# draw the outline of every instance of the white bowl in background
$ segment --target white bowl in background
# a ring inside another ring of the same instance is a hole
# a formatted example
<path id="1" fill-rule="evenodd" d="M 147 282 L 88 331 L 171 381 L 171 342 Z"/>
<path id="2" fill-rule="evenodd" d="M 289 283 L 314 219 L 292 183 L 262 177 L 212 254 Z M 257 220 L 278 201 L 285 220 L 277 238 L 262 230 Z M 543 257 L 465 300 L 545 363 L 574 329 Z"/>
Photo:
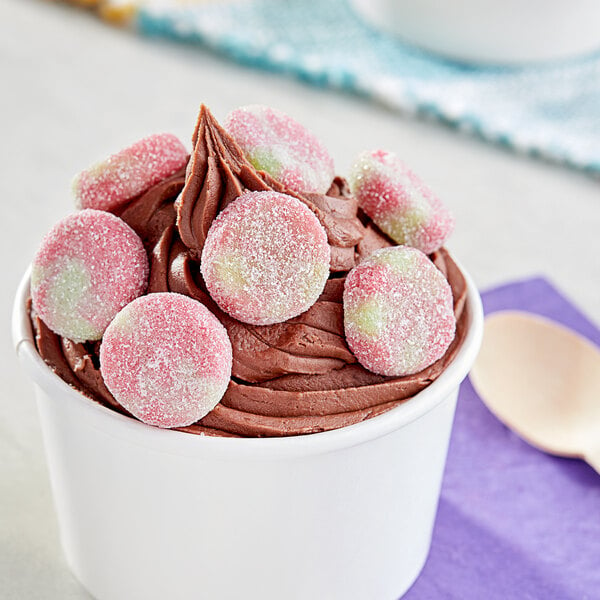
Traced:
<path id="1" fill-rule="evenodd" d="M 355 9 L 368 22 L 378 28 L 395 34 L 404 41 L 455 60 L 478 63 L 515 65 L 570 58 L 600 50 L 600 1 L 596 0 L 387 0 L 352 0 Z"/>
<path id="2" fill-rule="evenodd" d="M 318 434 L 272 439 L 246 439 L 207 437 L 152 427 L 115 412 L 83 396 L 53 373 L 36 351 L 25 303 L 29 290 L 29 275 L 23 277 L 15 302 L 12 333 L 20 361 L 34 383 L 63 549 L 72 572 L 97 600 L 166 600 L 259 598 L 263 600 L 395 600 L 411 586 L 421 570 L 429 550 L 459 386 L 473 364 L 481 342 L 483 318 L 480 297 L 467 273 L 469 333 L 453 361 L 435 382 L 407 402 L 386 413 L 356 425 Z"/>

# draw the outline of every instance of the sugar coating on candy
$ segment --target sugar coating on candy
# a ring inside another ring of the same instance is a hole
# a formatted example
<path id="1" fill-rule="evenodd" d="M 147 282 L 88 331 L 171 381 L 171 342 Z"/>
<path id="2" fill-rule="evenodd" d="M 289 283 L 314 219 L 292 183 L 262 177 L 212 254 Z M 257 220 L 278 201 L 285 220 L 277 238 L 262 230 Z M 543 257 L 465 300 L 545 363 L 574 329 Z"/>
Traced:
<path id="1" fill-rule="evenodd" d="M 201 303 L 189 297 L 173 293 L 152 293 L 138 298 L 121 310 L 107 328 L 100 349 L 100 368 L 105 383 L 117 401 L 137 418 L 148 424 L 166 428 L 191 425 L 213 409 L 223 396 L 230 380 L 232 363 L 232 348 L 226 330 L 214 315 Z"/>
<path id="2" fill-rule="evenodd" d="M 360 363 L 367 369 L 378 374 L 390 376 L 403 376 L 419 372 L 443 356 L 454 338 L 456 325 L 453 309 L 452 291 L 446 279 L 425 254 L 416 249 L 405 246 L 397 246 L 377 251 L 351 271 L 346 278 L 343 297 L 345 335 L 348 345 Z"/>
<path id="3" fill-rule="evenodd" d="M 381 150 L 362 153 L 351 168 L 350 184 L 362 210 L 377 224 L 379 228 L 399 244 L 409 245 L 429 254 L 440 248 L 445 242 L 454 228 L 454 218 L 436 195 L 394 154 Z"/>
<path id="4" fill-rule="evenodd" d="M 72 188 L 78 208 L 91 208 L 109 211 L 114 209 L 147 190 L 152 186 L 174 173 L 185 165 L 187 160 L 187 150 L 177 137 L 168 133 L 150 135 L 83 171 L 74 178 Z"/>
<path id="5" fill-rule="evenodd" d="M 266 325 L 285 321 L 302 313 L 314 304 L 323 290 L 329 275 L 330 253 L 326 232 L 312 211 L 298 199 L 276 192 L 247 192 L 233 202 L 216 218 L 208 232 L 201 259 L 201 270 L 207 289 L 220 308 L 238 320 L 255 325 Z"/>
<path id="6" fill-rule="evenodd" d="M 318 138 L 299 123 L 281 111 L 263 105 L 251 105 L 234 109 L 225 119 L 225 128 L 241 148 L 248 159 L 256 169 L 266 171 L 289 189 L 297 192 L 326 193 L 334 177 L 334 163 L 326 148 Z"/>
<path id="7" fill-rule="evenodd" d="M 55 225 L 45 237 L 33 261 L 31 279 L 31 295 L 34 309 L 49 328 L 56 333 L 77 342 L 100 339 L 105 329 L 113 318 L 123 307 L 145 291 L 149 270 L 148 259 L 142 242 L 135 232 L 121 219 L 107 212 L 90 209 L 86 209 L 68 216 Z"/>

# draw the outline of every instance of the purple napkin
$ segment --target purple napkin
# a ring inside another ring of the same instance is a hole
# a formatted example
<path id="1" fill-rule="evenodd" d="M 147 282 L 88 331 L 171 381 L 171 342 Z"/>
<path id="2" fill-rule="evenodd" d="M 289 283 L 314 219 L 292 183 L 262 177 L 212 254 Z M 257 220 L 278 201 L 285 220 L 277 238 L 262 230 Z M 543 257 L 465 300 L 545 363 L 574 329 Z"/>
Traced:
<path id="1" fill-rule="evenodd" d="M 421 575 L 403 600 L 576 600 L 600 600 L 600 475 L 582 461 L 549 456 L 526 444 L 492 415 L 466 379 L 461 388 L 430 556 Z M 518 309 L 543 315 L 568 326 L 600 345 L 600 331 L 545 279 L 537 278 L 502 286 L 482 294 L 485 314 L 506 309 Z"/>

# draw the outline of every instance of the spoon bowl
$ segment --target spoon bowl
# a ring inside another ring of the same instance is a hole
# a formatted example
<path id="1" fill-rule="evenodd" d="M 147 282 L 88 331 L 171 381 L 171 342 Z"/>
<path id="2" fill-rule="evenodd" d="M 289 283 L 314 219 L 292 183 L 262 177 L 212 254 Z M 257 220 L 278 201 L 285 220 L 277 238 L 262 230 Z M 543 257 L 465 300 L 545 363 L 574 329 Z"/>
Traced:
<path id="1" fill-rule="evenodd" d="M 561 456 L 583 458 L 600 474 L 600 351 L 588 340 L 568 329 L 540 316 L 517 311 L 501 311 L 486 318 L 482 348 L 470 375 L 474 387 L 488 408 L 504 423 L 530 444 L 546 452 Z"/>

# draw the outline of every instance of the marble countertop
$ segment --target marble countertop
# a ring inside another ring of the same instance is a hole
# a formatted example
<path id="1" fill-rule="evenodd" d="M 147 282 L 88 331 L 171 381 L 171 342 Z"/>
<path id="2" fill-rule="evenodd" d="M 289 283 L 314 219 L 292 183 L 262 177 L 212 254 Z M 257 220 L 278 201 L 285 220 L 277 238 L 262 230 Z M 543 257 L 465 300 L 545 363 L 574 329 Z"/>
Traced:
<path id="1" fill-rule="evenodd" d="M 6 599 L 75 600 L 89 597 L 69 572 L 61 552 L 32 387 L 18 365 L 10 338 L 10 310 L 15 289 L 43 234 L 73 208 L 69 188 L 73 174 L 103 156 L 153 131 L 170 131 L 189 141 L 200 102 L 206 103 L 220 119 L 239 104 L 262 103 L 282 109 L 319 134 L 331 152 L 342 175 L 360 150 L 380 147 L 397 152 L 438 193 L 454 213 L 458 224 L 448 247 L 467 268 L 480 288 L 534 275 L 545 275 L 594 321 L 600 324 L 600 181 L 562 167 L 520 156 L 440 125 L 403 116 L 362 99 L 323 89 L 311 88 L 293 80 L 236 65 L 194 47 L 144 39 L 101 23 L 86 13 L 60 4 L 30 0 L 9 0 L 0 6 L 0 53 L 4 91 L 0 119 L 3 132 L 1 185 L 5 232 L 1 239 L 6 281 L 2 290 L 2 376 L 5 388 L 0 400 L 0 593 Z"/>

